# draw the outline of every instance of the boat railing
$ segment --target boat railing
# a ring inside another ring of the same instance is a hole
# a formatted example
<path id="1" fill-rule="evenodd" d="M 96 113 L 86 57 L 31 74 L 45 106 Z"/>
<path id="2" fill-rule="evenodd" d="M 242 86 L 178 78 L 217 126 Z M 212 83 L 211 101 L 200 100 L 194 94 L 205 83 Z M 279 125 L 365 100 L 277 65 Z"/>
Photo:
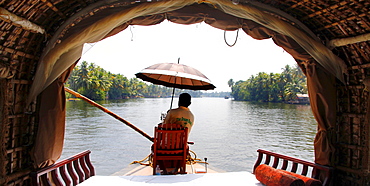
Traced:
<path id="1" fill-rule="evenodd" d="M 307 161 L 295 158 L 264 150 L 258 148 L 258 159 L 257 159 L 253 169 L 253 174 L 257 167 L 262 163 L 270 166 L 276 169 L 280 169 L 288 171 L 299 174 L 304 176 L 308 176 L 315 179 L 321 180 L 323 186 L 326 186 L 330 184 L 332 175 L 333 169 L 332 167 L 322 165 Z M 273 156 L 273 161 L 271 160 Z"/>
<path id="2" fill-rule="evenodd" d="M 90 156 L 91 150 L 87 150 L 60 161 L 59 161 L 54 164 L 36 171 L 30 173 L 31 181 L 33 186 L 39 186 L 41 185 L 48 186 L 57 185 L 55 186 L 63 185 L 67 186 L 76 185 L 82 182 L 90 177 L 95 175 L 95 170 L 90 160 Z"/>

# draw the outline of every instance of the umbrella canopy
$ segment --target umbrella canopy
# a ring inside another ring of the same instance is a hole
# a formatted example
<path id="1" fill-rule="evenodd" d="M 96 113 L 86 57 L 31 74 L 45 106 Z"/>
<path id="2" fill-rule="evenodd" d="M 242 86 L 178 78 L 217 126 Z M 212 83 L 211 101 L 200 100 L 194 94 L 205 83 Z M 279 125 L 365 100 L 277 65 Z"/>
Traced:
<path id="1" fill-rule="evenodd" d="M 208 78 L 199 71 L 191 67 L 185 65 L 174 63 L 160 63 L 148 67 L 144 69 L 140 72 L 136 74 L 135 73 L 136 77 L 141 79 L 155 84 L 162 85 L 169 87 L 184 89 L 197 90 L 212 90 L 217 87 L 212 84 Z"/>

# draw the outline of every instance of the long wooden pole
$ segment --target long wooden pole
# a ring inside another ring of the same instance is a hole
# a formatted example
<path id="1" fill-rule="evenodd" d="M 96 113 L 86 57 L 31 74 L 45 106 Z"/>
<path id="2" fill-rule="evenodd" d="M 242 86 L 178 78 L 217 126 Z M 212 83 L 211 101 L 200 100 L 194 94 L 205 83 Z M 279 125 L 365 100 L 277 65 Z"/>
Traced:
<path id="1" fill-rule="evenodd" d="M 69 93 L 70 93 L 78 98 L 82 99 L 92 105 L 98 108 L 115 118 L 122 122 L 139 133 L 145 137 L 149 140 L 153 142 L 153 138 L 135 126 L 121 117 L 112 112 L 104 107 L 80 94 L 66 87 L 65 86 L 65 91 Z"/>
<path id="2" fill-rule="evenodd" d="M 10 21 L 15 25 L 20 26 L 25 29 L 28 30 L 39 33 L 43 34 L 45 33 L 45 29 L 34 23 L 29 20 L 25 19 L 14 14 L 10 12 L 4 8 L 0 7 L 0 19 L 2 19 L 6 21 Z"/>

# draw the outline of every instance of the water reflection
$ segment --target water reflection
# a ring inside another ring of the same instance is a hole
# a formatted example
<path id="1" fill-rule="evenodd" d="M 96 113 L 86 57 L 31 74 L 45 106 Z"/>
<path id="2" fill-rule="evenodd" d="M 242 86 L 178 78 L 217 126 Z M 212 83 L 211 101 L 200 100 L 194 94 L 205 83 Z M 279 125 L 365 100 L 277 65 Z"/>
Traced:
<path id="1" fill-rule="evenodd" d="M 251 171 L 257 156 L 256 150 L 260 148 L 311 161 L 313 160 L 313 141 L 316 131 L 317 124 L 312 115 L 310 105 L 293 105 L 274 103 L 264 103 L 242 102 L 219 98 L 194 98 L 190 107 L 195 116 L 195 123 L 188 140 L 196 142 L 190 148 L 196 152 L 199 158 L 207 157 L 212 166 L 227 171 Z M 149 154 L 151 142 L 117 120 L 100 110 L 82 101 L 67 102 L 67 123 L 65 145 L 63 158 L 87 149 L 92 150 L 92 160 L 99 175 L 109 175 L 125 167 L 134 160 L 140 160 Z M 151 98 L 145 99 L 111 101 L 99 102 L 105 107 L 117 114 L 152 136 L 154 127 L 159 121 L 160 113 L 169 109 L 170 103 L 170 98 Z M 175 98 L 174 103 L 178 103 Z"/>

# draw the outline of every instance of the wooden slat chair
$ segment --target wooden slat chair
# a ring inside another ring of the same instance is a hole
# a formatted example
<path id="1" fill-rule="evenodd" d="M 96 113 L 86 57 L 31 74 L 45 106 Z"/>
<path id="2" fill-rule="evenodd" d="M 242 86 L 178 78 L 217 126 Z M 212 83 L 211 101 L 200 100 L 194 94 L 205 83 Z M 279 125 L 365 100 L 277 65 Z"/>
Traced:
<path id="1" fill-rule="evenodd" d="M 163 171 L 162 174 L 175 174 L 179 173 L 182 174 L 186 174 L 186 160 L 188 152 L 188 147 L 187 143 L 188 135 L 188 129 L 184 128 L 179 125 L 170 125 L 160 125 L 157 127 L 155 127 L 152 153 L 153 159 L 153 175 L 157 174 L 156 173 L 156 168 L 158 164 L 160 168 Z M 172 168 L 174 168 L 173 171 L 167 171 Z"/>

